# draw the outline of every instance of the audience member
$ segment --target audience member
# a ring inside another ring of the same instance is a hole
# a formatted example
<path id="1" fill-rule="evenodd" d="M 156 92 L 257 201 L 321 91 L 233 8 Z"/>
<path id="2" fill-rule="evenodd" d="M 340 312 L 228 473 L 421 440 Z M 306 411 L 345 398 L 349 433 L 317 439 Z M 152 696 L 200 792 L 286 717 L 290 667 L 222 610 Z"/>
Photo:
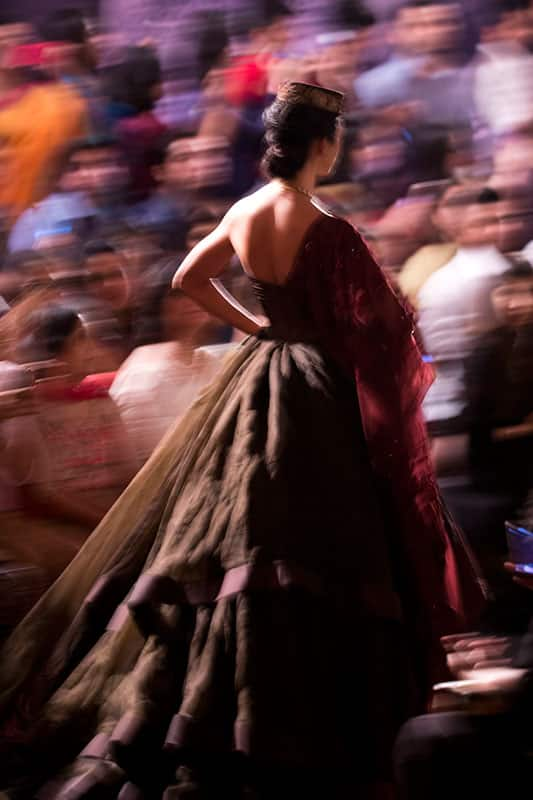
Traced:
<path id="1" fill-rule="evenodd" d="M 53 43 L 58 52 L 55 61 L 55 75 L 62 82 L 74 89 L 87 104 L 88 112 L 89 132 L 94 135 L 105 132 L 105 121 L 101 89 L 96 73 L 97 67 L 97 54 L 92 44 L 89 29 L 82 11 L 75 8 L 59 8 L 49 14 L 45 18 L 40 27 L 44 41 Z"/>
<path id="2" fill-rule="evenodd" d="M 80 96 L 68 85 L 53 78 L 49 65 L 58 49 L 46 44 L 19 51 L 15 47 L 7 59 L 18 72 L 25 71 L 18 79 L 25 89 L 16 100 L 0 110 L 0 140 L 8 152 L 4 183 L 0 188 L 0 207 L 6 210 L 12 220 L 16 219 L 24 210 L 48 194 L 48 173 L 59 153 L 74 139 L 84 135 L 87 129 L 87 106 Z"/>
<path id="3" fill-rule="evenodd" d="M 85 266 L 90 293 L 99 300 L 103 307 L 109 309 L 110 315 L 118 327 L 125 352 L 129 352 L 133 334 L 132 327 L 132 312 L 133 296 L 132 279 L 128 272 L 126 260 L 121 252 L 109 243 L 102 240 L 91 240 L 84 246 Z"/>
<path id="4" fill-rule="evenodd" d="M 118 406 L 140 463 L 145 461 L 171 425 L 182 416 L 201 390 L 213 377 L 219 365 L 218 359 L 204 350 L 204 346 L 217 339 L 217 331 L 220 326 L 205 312 L 178 290 L 171 289 L 170 284 L 175 264 L 171 262 L 156 267 L 147 278 L 145 303 L 143 311 L 143 325 L 139 331 L 139 337 L 143 344 L 135 349 L 120 369 L 113 383 L 111 394 Z"/>
<path id="5" fill-rule="evenodd" d="M 419 324 L 426 350 L 432 357 L 436 366 L 437 378 L 428 395 L 426 402 L 426 414 L 430 423 L 454 423 L 464 414 L 466 403 L 464 379 L 464 361 L 471 353 L 482 331 L 491 329 L 496 324 L 489 297 L 495 282 L 510 266 L 498 249 L 500 230 L 498 211 L 499 197 L 493 190 L 485 189 L 479 195 L 476 202 L 466 207 L 456 238 L 458 248 L 452 259 L 431 275 L 418 294 L 420 315 Z"/>
<path id="6" fill-rule="evenodd" d="M 358 77 L 355 84 L 355 91 L 363 106 L 371 109 L 397 105 L 412 105 L 411 112 L 422 121 L 433 125 L 453 125 L 470 121 L 470 115 L 473 109 L 472 80 L 470 73 L 464 66 L 464 21 L 461 6 L 455 3 L 417 3 L 403 6 L 398 12 L 394 27 L 392 41 L 394 48 L 394 55 L 384 63 Z"/>
<path id="7" fill-rule="evenodd" d="M 507 495 L 509 503 L 504 512 L 504 518 L 511 518 L 523 502 L 533 478 L 531 471 L 531 443 L 529 436 L 521 437 L 519 427 L 513 436 L 512 426 L 520 426 L 533 412 L 533 271 L 528 263 L 516 262 L 499 280 L 491 295 L 496 326 L 479 339 L 475 349 L 465 363 L 465 381 L 467 396 L 467 421 L 470 438 L 470 469 L 474 485 L 489 491 Z"/>
<path id="8" fill-rule="evenodd" d="M 217 205 L 217 200 L 209 195 L 209 189 L 217 190 L 230 175 L 230 164 L 227 153 L 227 144 L 225 139 L 218 137 L 183 137 L 171 141 L 163 155 L 161 165 L 153 168 L 153 173 L 158 185 L 157 191 L 144 202 L 137 204 L 128 210 L 126 217 L 130 227 L 146 231 L 163 250 L 182 254 L 187 246 L 187 238 L 192 224 L 199 213 L 204 215 L 209 208 Z"/>
<path id="9" fill-rule="evenodd" d="M 121 60 L 109 71 L 107 86 L 110 100 L 108 110 L 110 126 L 116 136 L 129 171 L 128 202 L 137 202 L 147 198 L 156 187 L 156 180 L 152 170 L 159 162 L 159 155 L 167 129 L 154 112 L 155 105 L 162 94 L 162 79 L 160 63 L 154 50 L 148 46 L 127 48 Z"/>
<path id="10" fill-rule="evenodd" d="M 79 382 L 84 372 L 82 368 L 87 351 L 78 318 L 67 310 L 50 304 L 41 293 L 22 301 L 1 320 L 3 344 L 10 338 L 15 338 L 9 350 L 21 361 L 28 361 L 26 368 L 10 362 L 2 362 L 0 369 L 0 406 L 3 410 L 0 426 L 0 473 L 1 499 L 0 549 L 8 554 L 6 560 L 38 568 L 41 589 L 54 580 L 74 556 L 86 537 L 100 519 L 119 489 L 108 489 L 124 478 L 120 463 L 121 451 L 119 439 L 109 445 L 112 461 L 104 457 L 102 439 L 111 439 L 118 427 L 105 422 L 102 412 L 100 422 L 96 423 L 95 399 L 103 393 Z M 78 403 L 77 431 L 73 429 L 75 413 L 71 411 L 74 400 Z M 87 412 L 89 397 L 93 402 L 91 420 Z M 92 451 L 93 459 L 87 458 L 87 450 Z"/>
<path id="11" fill-rule="evenodd" d="M 92 342 L 80 318 L 73 309 L 58 304 L 48 304 L 33 312 L 26 321 L 27 331 L 17 344 L 18 362 L 45 363 L 44 376 L 36 386 L 37 418 L 48 458 L 48 483 L 57 491 L 65 491 L 76 511 L 75 521 L 93 526 L 101 519 L 133 474 L 132 454 L 117 410 L 108 393 L 114 375 L 95 377 L 92 365 Z"/>
<path id="12" fill-rule="evenodd" d="M 445 191 L 434 212 L 432 222 L 439 235 L 440 240 L 425 245 L 410 257 L 403 266 L 398 277 L 398 284 L 402 293 L 410 302 L 415 309 L 419 307 L 419 294 L 430 277 L 442 267 L 452 260 L 458 249 L 457 236 L 462 225 L 463 217 L 468 206 L 472 204 L 479 193 L 476 189 L 462 186 L 452 185 Z"/>
<path id="13" fill-rule="evenodd" d="M 50 194 L 24 211 L 13 226 L 8 239 L 8 248 L 9 252 L 26 251 L 36 246 L 39 238 L 45 233 L 66 231 L 89 232 L 95 223 L 96 210 L 89 194 L 90 184 L 83 179 L 81 162 L 85 151 L 92 151 L 92 145 L 77 143 L 71 146 L 56 159 L 56 179 L 50 178 Z"/>
<path id="14" fill-rule="evenodd" d="M 449 652 L 448 661 L 451 672 L 459 680 L 447 686 L 448 706 L 453 709 L 410 720 L 404 727 L 396 746 L 396 770 L 401 800 L 420 800 L 427 798 L 447 800 L 452 796 L 465 800 L 480 796 L 486 800 L 498 800 L 503 796 L 519 795 L 528 784 L 531 772 L 530 753 L 532 743 L 530 721 L 532 704 L 533 630 L 532 625 L 526 633 L 513 639 L 475 634 L 451 637 L 445 642 Z M 520 578 L 522 585 L 533 589 L 531 575 Z"/>

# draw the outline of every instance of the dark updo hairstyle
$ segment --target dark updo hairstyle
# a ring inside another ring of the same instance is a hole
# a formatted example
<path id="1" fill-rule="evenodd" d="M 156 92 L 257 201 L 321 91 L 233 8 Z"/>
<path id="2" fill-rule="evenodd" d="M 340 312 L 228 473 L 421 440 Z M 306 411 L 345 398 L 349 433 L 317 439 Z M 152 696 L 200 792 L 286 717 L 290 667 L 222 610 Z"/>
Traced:
<path id="1" fill-rule="evenodd" d="M 301 170 L 307 161 L 312 143 L 321 139 L 334 140 L 338 123 L 339 113 L 314 106 L 310 104 L 288 102 L 278 97 L 264 113 L 263 118 L 266 132 L 265 137 L 267 147 L 262 162 L 263 171 L 271 178 L 291 179 Z"/>

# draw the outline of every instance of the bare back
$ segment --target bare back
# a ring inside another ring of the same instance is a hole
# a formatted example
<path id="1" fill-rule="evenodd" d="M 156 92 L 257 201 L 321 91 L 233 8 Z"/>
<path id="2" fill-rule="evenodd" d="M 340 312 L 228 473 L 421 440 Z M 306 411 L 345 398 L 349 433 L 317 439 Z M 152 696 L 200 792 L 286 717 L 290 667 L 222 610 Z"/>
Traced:
<path id="1" fill-rule="evenodd" d="M 254 194 L 238 202 L 232 209 L 230 232 L 231 243 L 246 273 L 260 281 L 278 284 L 283 284 L 290 274 L 301 245 L 311 225 L 324 213 L 306 197 L 272 183 L 259 190 Z"/>

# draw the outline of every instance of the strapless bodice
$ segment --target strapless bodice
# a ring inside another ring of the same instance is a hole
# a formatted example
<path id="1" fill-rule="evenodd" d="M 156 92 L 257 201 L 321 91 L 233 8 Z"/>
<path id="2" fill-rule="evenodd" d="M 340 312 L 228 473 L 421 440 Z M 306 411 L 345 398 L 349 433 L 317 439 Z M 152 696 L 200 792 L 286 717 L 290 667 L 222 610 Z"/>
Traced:
<path id="1" fill-rule="evenodd" d="M 306 302 L 306 297 L 300 286 L 291 281 L 286 285 L 279 285 L 250 279 L 255 294 L 265 314 L 270 321 L 270 325 L 264 336 L 268 338 L 273 338 L 292 343 L 301 342 L 315 343 L 319 341 L 319 337 Z"/>
<path id="2" fill-rule="evenodd" d="M 325 246 L 327 247 L 335 233 L 332 228 L 340 222 L 338 218 L 321 213 L 310 226 L 299 247 L 291 269 L 283 284 L 278 284 L 262 281 L 249 275 L 253 290 L 271 326 L 265 336 L 289 342 L 304 342 L 315 343 L 320 342 L 320 337 L 311 307 L 307 285 L 308 271 L 319 269 L 318 261 L 323 259 Z"/>

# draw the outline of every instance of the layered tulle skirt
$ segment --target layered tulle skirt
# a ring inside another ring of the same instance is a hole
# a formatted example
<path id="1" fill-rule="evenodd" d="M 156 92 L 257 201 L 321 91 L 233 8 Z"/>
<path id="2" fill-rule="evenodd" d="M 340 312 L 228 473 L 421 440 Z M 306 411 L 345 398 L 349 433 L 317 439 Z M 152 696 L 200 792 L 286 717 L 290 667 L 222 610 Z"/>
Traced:
<path id="1" fill-rule="evenodd" d="M 0 706 L 3 720 L 2 785 L 14 797 L 66 798 L 105 797 L 280 797 L 290 790 L 294 796 L 350 797 L 389 778 L 391 745 L 402 721 L 418 710 L 421 697 L 409 620 L 412 612 L 388 501 L 371 468 L 359 412 L 355 383 L 316 346 L 250 338 L 231 355 L 218 377 L 156 451 L 63 574 L 11 636 L 4 649 L 0 669 Z"/>

